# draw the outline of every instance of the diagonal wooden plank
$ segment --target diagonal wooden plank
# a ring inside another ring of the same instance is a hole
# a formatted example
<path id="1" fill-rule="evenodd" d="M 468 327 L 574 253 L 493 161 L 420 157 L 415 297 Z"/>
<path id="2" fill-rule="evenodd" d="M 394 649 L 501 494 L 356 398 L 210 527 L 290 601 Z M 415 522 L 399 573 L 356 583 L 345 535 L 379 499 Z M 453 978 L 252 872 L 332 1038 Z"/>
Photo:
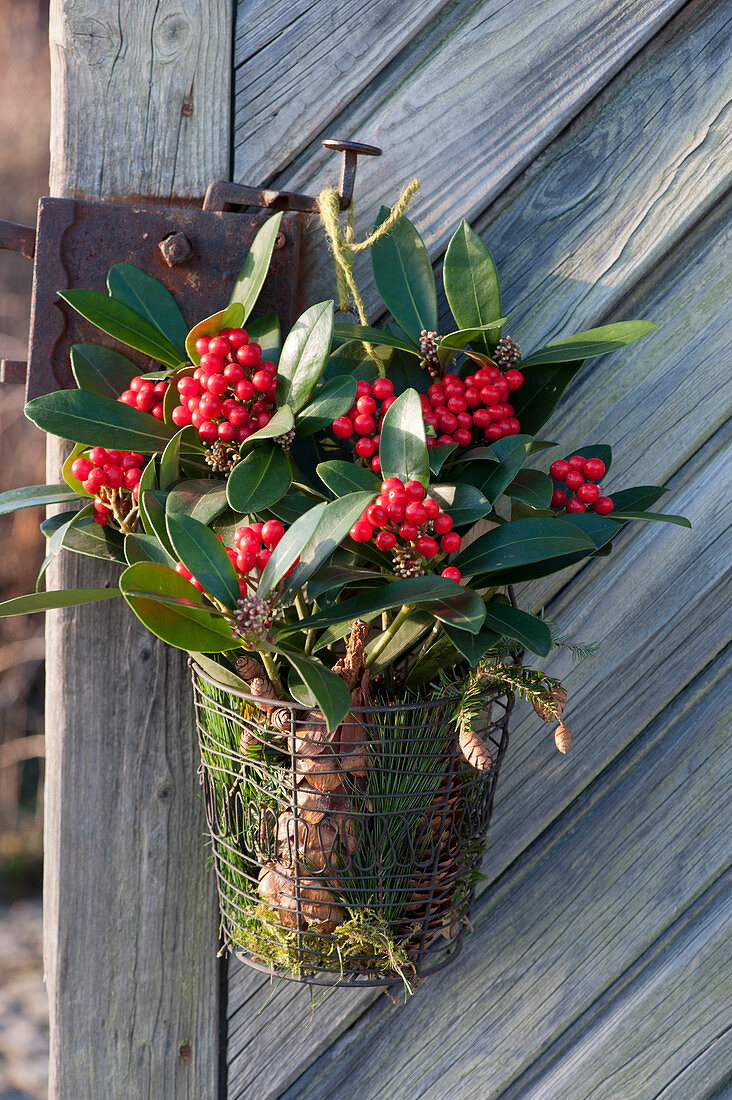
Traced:
<path id="1" fill-rule="evenodd" d="M 283 1097 L 287 1100 L 338 1100 L 348 1095 L 349 1082 L 358 1081 L 359 1100 L 388 1096 L 394 1100 L 494 1100 L 612 984 L 618 980 L 728 867 L 728 854 L 718 843 L 732 812 L 723 792 L 732 764 L 728 746 L 729 701 L 720 678 L 730 664 L 718 662 L 659 718 L 598 786 L 575 805 L 571 818 L 558 824 L 521 858 L 483 900 L 462 957 L 450 968 L 429 979 L 429 988 L 401 1009 L 375 1005 Z M 722 1013 L 725 995 L 716 990 L 714 1008 Z M 689 723 L 692 718 L 700 734 L 690 744 Z M 564 1095 L 574 1095 L 570 1076 Z"/>

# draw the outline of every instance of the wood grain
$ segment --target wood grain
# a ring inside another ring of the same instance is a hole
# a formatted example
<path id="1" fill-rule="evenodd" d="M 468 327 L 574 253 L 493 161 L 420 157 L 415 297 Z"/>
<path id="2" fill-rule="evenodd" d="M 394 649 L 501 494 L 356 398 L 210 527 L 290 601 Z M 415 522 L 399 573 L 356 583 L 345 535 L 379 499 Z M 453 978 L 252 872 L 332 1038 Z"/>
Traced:
<path id="1" fill-rule="evenodd" d="M 178 1098 L 214 1100 L 218 1076 L 217 915 L 203 837 L 204 819 L 196 776 L 198 760 L 185 656 L 153 640 L 122 603 L 114 602 L 49 614 L 47 625 L 47 744 L 45 902 L 45 964 L 51 1015 L 51 1097 Z M 56 0 L 51 11 L 53 105 L 51 186 L 54 194 L 98 199 L 140 196 L 165 201 L 176 195 L 199 196 L 211 176 L 226 174 L 228 113 L 227 96 L 231 12 L 222 0 L 202 6 L 194 2 L 129 5 Z M 113 584 L 117 573 L 92 559 L 71 555 L 49 570 L 49 588 Z M 49 481 L 57 481 L 64 446 L 51 439 L 48 448 Z"/>
<path id="2" fill-rule="evenodd" d="M 589 790 L 574 806 L 570 828 L 561 822 L 524 854 L 479 905 L 473 932 L 461 957 L 452 967 L 429 979 L 429 986 L 402 1008 L 376 1004 L 282 1097 L 288 1100 L 333 1100 L 348 1095 L 348 1082 L 358 1081 L 359 1100 L 388 1096 L 394 1100 L 495 1100 L 613 984 L 618 992 L 634 973 L 634 965 L 688 908 L 693 923 L 695 900 L 718 881 L 728 868 L 728 854 L 717 841 L 730 823 L 731 804 L 722 796 L 732 763 L 728 747 L 729 702 L 719 683 L 730 666 L 727 660 L 709 668 L 696 686 L 678 698 L 611 770 L 603 785 Z M 643 1065 L 656 1081 L 670 1080 L 688 1056 L 688 1048 L 680 1053 L 666 1039 L 662 1051 L 646 1049 Z M 709 971 L 702 965 L 686 987 L 693 1006 L 711 995 L 721 1016 L 729 1002 L 729 990 L 705 991 Z M 602 1058 L 595 1045 L 596 1077 L 623 1066 L 624 1049 L 602 1045 Z M 682 982 L 689 965 L 682 951 L 677 958 L 666 954 L 667 984 Z M 583 1066 L 574 1078 L 570 1065 L 563 1078 L 564 1096 L 583 1095 Z M 665 984 L 643 983 L 651 1012 L 664 1002 Z M 636 1002 L 630 997 L 614 1007 L 627 1027 Z M 644 1099 L 654 1093 L 641 1090 L 610 1094 Z M 715 1021 L 707 1009 L 703 1031 L 708 1037 Z M 684 1010 L 677 999 L 663 1011 Z M 690 742 L 689 721 L 699 734 Z"/>

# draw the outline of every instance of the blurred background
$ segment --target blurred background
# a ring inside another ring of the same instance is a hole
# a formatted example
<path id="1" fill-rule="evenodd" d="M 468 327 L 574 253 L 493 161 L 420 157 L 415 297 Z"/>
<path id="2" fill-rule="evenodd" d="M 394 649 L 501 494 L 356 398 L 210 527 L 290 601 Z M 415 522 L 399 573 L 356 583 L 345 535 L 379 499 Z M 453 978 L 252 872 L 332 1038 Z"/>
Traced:
<path id="1" fill-rule="evenodd" d="M 0 619 L 0 1100 L 33 1100 L 47 1096 L 47 1009 L 41 971 L 42 798 L 44 770 L 43 723 L 43 616 Z M 49 128 L 48 0 L 0 0 L 0 219 L 35 225 L 38 197 L 47 193 Z M 0 392 L 0 490 L 45 482 L 45 452 L 42 434 L 23 417 L 23 386 L 5 386 Z M 38 529 L 43 510 L 35 509 L 0 518 L 0 600 L 33 591 L 43 557 L 43 539 Z M 22 257 L 0 250 L 0 358 L 26 359 L 32 274 L 32 264 Z"/>

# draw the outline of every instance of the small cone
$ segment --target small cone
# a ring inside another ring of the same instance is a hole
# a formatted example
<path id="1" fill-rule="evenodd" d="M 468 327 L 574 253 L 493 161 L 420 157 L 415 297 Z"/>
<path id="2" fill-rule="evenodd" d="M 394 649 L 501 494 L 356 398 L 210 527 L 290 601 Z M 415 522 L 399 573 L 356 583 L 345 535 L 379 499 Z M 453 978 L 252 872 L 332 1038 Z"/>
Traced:
<path id="1" fill-rule="evenodd" d="M 569 728 L 560 722 L 554 733 L 554 738 L 557 749 L 563 754 L 568 754 L 572 741 L 572 736 Z"/>
<path id="2" fill-rule="evenodd" d="M 256 678 L 265 678 L 266 675 L 265 670 L 261 663 L 251 656 L 246 654 L 237 658 L 235 664 L 236 670 L 238 674 L 247 684 Z"/>
<path id="3" fill-rule="evenodd" d="M 545 701 L 534 700 L 533 707 L 538 716 L 545 722 L 556 721 L 563 712 L 566 706 L 567 700 L 567 694 L 563 687 L 559 685 L 546 695 Z"/>
<path id="4" fill-rule="evenodd" d="M 493 761 L 491 753 L 481 736 L 463 724 L 460 729 L 459 740 L 459 747 L 466 761 L 477 770 L 488 770 L 492 767 Z"/>

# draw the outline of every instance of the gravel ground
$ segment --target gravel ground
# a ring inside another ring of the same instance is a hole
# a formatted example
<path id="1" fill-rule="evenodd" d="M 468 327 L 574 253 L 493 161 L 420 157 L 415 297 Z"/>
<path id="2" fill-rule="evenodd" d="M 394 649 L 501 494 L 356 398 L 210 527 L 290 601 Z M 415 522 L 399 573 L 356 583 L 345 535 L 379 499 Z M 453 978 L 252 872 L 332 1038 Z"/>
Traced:
<path id="1" fill-rule="evenodd" d="M 42 973 L 42 912 L 40 900 L 24 900 L 0 906 L 0 1100 L 46 1100 L 48 1093 L 48 1003 Z"/>

